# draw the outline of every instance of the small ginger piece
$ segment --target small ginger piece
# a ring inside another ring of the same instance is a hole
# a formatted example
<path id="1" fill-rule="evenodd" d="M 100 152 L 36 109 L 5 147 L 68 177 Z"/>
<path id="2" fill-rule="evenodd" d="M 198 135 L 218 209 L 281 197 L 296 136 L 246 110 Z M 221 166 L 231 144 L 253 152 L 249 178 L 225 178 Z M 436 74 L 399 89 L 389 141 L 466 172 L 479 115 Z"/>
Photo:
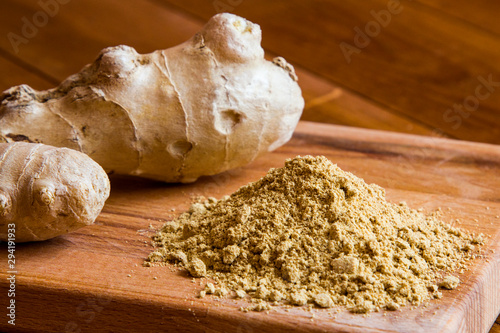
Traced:
<path id="1" fill-rule="evenodd" d="M 65 148 L 58 148 L 47 145 L 17 142 L 17 143 L 0 143 L 0 240 L 5 241 L 11 238 L 16 242 L 41 241 L 55 237 L 93 223 L 102 209 L 110 191 L 109 180 L 104 170 L 88 156 L 77 151 Z"/>

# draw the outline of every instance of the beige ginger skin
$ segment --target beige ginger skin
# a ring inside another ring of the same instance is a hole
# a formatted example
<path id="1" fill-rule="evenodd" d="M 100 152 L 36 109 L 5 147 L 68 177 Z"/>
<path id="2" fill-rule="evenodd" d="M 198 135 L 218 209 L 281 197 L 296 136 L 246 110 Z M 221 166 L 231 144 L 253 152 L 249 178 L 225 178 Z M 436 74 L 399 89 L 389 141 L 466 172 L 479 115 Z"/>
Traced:
<path id="1" fill-rule="evenodd" d="M 200 32 L 184 43 L 172 48 L 142 55 L 129 46 L 118 46 L 104 49 L 95 61 L 80 72 L 67 78 L 59 87 L 44 91 L 36 91 L 25 85 L 14 87 L 0 95 L 0 140 L 8 142 L 18 141 L 39 142 L 60 147 L 67 147 L 86 153 L 101 165 L 106 171 L 140 176 L 168 182 L 191 182 L 203 175 L 212 175 L 247 164 L 263 153 L 279 147 L 290 139 L 302 112 L 304 103 L 293 68 L 281 57 L 268 62 L 260 45 L 261 31 L 259 26 L 235 15 L 225 13 L 214 16 Z"/>
<path id="2" fill-rule="evenodd" d="M 41 144 L 18 142 L 16 143 L 0 143 L 0 240 L 5 241 L 9 240 L 9 232 L 15 229 L 14 242 L 41 241 L 61 235 L 93 223 L 102 209 L 110 191 L 110 184 L 106 173 L 99 165 L 86 155 L 77 151 L 65 148 L 58 148 Z"/>

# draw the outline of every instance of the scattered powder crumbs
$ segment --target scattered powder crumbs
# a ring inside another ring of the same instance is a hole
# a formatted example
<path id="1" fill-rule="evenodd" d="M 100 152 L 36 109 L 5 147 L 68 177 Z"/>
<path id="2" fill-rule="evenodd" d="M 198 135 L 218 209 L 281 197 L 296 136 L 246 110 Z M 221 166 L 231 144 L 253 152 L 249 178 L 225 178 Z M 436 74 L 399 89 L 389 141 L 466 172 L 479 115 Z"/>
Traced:
<path id="1" fill-rule="evenodd" d="M 216 296 L 220 296 L 223 297 L 223 296 L 227 296 L 229 292 L 225 287 L 220 287 L 222 288 L 216 288 L 214 292 L 212 293 Z"/>
<path id="2" fill-rule="evenodd" d="M 206 294 L 214 294 L 216 289 L 215 290 L 215 286 L 211 283 L 207 283 L 205 286 L 205 290 Z"/>
<path id="3" fill-rule="evenodd" d="M 440 287 L 447 289 L 453 289 L 457 288 L 457 287 L 460 282 L 459 278 L 456 277 L 451 275 L 447 275 L 449 276 L 445 276 L 441 282 L 439 284 Z"/>
<path id="4" fill-rule="evenodd" d="M 257 300 L 256 304 L 253 305 L 246 308 L 244 308 L 248 311 L 256 311 L 260 312 L 263 311 L 267 311 L 271 309 L 271 305 L 267 302 L 259 299 L 260 300 Z"/>
<path id="5" fill-rule="evenodd" d="M 314 296 L 314 303 L 320 307 L 325 308 L 329 308 L 335 305 L 332 299 L 328 293 L 319 293 Z"/>
<path id="6" fill-rule="evenodd" d="M 383 309 L 395 311 L 408 304 L 414 305 L 443 296 L 437 288 L 453 289 L 459 284 L 459 278 L 445 274 L 465 268 L 465 261 L 475 257 L 476 246 L 483 243 L 482 235 L 473 235 L 443 223 L 437 214 L 427 215 L 408 207 L 405 203 L 393 204 L 386 201 L 384 190 L 379 186 L 366 184 L 362 179 L 342 170 L 324 157 L 300 156 L 286 161 L 284 168 L 272 169 L 261 179 L 242 187 L 234 193 L 219 200 L 210 198 L 204 202 L 197 202 L 175 220 L 167 222 L 153 238 L 155 249 L 145 262 L 145 266 L 159 265 L 173 262 L 187 269 L 192 276 L 210 278 L 218 284 L 207 283 L 200 297 L 210 294 L 225 296 L 231 291 L 239 298 L 249 296 L 256 302 L 242 311 L 267 311 L 274 304 L 329 308 L 340 305 L 355 313 L 366 313 Z"/>
<path id="7" fill-rule="evenodd" d="M 239 289 L 235 291 L 237 299 L 238 298 L 245 298 L 247 295 L 245 291 L 241 289 Z"/>
<path id="8" fill-rule="evenodd" d="M 186 268 L 193 277 L 204 277 L 206 274 L 206 267 L 205 263 L 201 260 L 197 258 L 193 258 L 188 264 Z"/>

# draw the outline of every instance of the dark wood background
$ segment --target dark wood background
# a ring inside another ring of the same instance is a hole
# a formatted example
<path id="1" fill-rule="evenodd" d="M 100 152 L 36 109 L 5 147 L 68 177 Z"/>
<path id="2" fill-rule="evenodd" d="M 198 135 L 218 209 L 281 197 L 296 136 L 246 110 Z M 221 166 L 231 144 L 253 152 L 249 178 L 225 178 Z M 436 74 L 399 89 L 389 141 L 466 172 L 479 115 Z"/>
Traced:
<path id="1" fill-rule="evenodd" d="M 500 2 L 481 0 L 472 2 L 460 0 L 375 0 L 350 2 L 338 0 L 324 1 L 200 0 L 1 0 L 0 8 L 0 91 L 19 84 L 28 84 L 37 89 L 51 88 L 92 61 L 103 47 L 121 44 L 131 45 L 142 53 L 173 46 L 189 38 L 215 13 L 223 11 L 233 12 L 261 25 L 263 32 L 263 44 L 268 56 L 283 56 L 296 67 L 306 103 L 303 119 L 313 121 L 498 144 L 500 137 Z M 500 333 L 500 318 L 490 332 Z"/>

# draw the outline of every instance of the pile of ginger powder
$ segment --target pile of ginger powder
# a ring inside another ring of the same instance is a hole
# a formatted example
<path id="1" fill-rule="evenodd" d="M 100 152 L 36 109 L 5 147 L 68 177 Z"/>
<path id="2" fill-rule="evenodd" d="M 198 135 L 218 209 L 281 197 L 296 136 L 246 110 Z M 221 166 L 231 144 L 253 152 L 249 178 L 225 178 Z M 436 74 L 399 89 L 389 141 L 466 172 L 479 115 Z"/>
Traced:
<path id="1" fill-rule="evenodd" d="M 465 262 L 477 254 L 475 246 L 483 243 L 482 238 L 445 224 L 435 214 L 427 215 L 409 208 L 405 203 L 397 204 L 386 202 L 383 188 L 373 184 L 368 185 L 362 179 L 342 170 L 324 157 L 300 156 L 286 161 L 283 168 L 272 169 L 261 179 L 242 187 L 232 194 L 220 200 L 212 199 L 195 203 L 175 220 L 167 222 L 153 238 L 155 249 L 145 262 L 146 267 L 168 262 L 175 263 L 186 268 L 193 277 L 211 278 L 216 284 L 208 283 L 201 293 L 202 298 L 207 292 L 221 296 L 250 297 L 254 302 L 253 310 L 266 310 L 272 305 L 284 304 L 301 306 L 308 304 L 326 308 L 342 306 L 355 313 L 365 313 L 381 309 L 394 310 L 408 304 L 417 305 L 424 301 L 441 297 L 440 288 L 453 289 L 459 284 L 459 279 L 450 273 L 465 269 Z"/>

